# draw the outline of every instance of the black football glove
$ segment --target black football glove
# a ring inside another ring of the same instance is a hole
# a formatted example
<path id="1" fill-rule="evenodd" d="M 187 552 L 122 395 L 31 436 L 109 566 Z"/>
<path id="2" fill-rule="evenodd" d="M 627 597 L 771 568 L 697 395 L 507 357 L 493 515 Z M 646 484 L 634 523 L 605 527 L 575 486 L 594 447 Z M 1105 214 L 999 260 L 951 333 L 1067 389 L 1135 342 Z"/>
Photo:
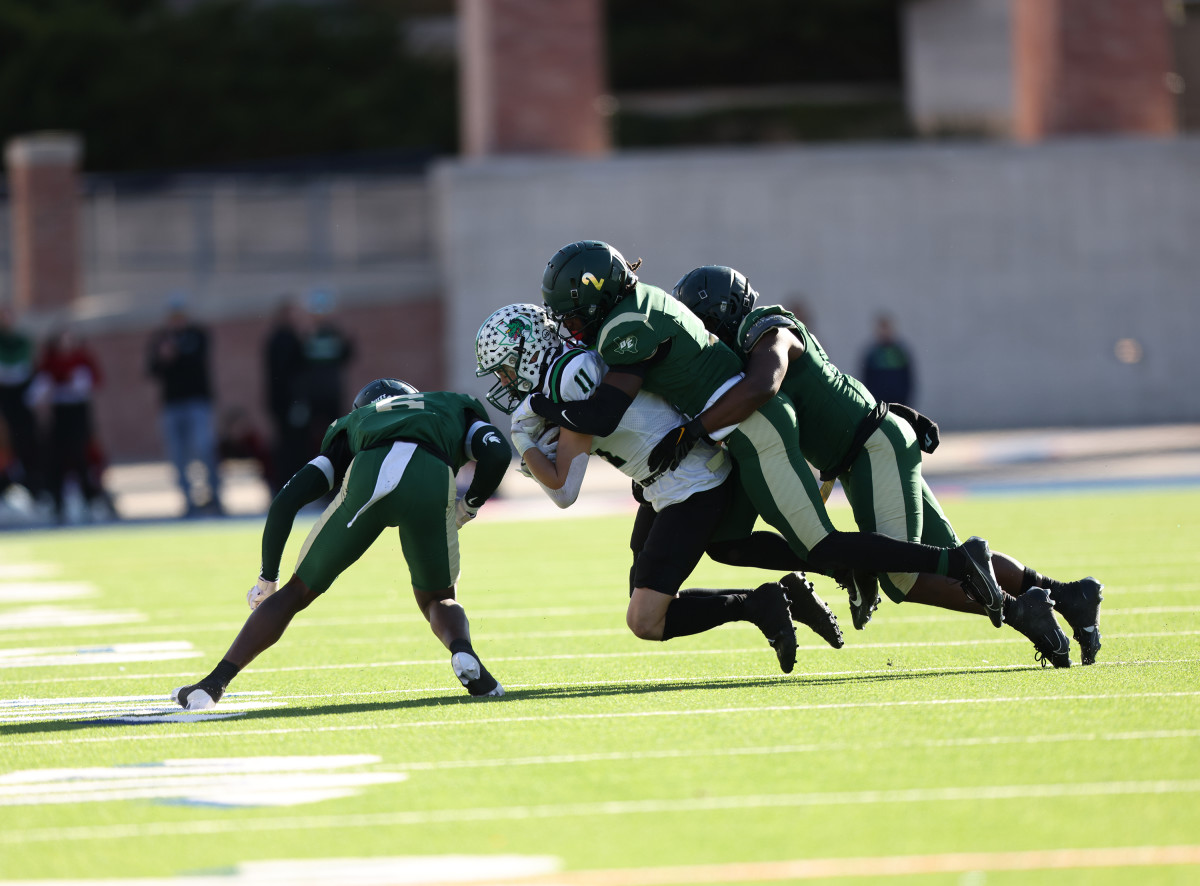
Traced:
<path id="1" fill-rule="evenodd" d="M 940 441 L 939 429 L 937 423 L 908 406 L 896 403 L 888 403 L 889 411 L 910 424 L 916 434 L 920 450 L 930 455 L 935 451 Z"/>
<path id="2" fill-rule="evenodd" d="M 648 457 L 648 468 L 656 474 L 669 470 L 675 470 L 700 439 L 711 442 L 699 418 L 696 418 L 672 430 L 655 445 Z"/>

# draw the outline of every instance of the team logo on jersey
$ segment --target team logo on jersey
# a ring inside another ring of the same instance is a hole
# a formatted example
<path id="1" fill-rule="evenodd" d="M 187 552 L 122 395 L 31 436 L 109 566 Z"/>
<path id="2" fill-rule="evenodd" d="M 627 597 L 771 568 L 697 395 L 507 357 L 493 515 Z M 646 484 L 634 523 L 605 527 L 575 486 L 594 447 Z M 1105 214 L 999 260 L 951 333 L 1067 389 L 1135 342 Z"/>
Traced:
<path id="1" fill-rule="evenodd" d="M 636 353 L 637 349 L 637 339 L 635 335 L 630 335 L 617 341 L 614 349 L 616 354 L 629 354 Z"/>
<path id="2" fill-rule="evenodd" d="M 605 282 L 604 278 L 597 278 L 590 272 L 585 272 L 582 277 L 581 281 L 581 285 L 591 284 L 599 291 L 601 291 Z"/>
<path id="3" fill-rule="evenodd" d="M 531 335 L 533 328 L 532 321 L 524 316 L 517 316 L 508 321 L 502 330 L 505 344 L 514 345 L 519 345 Z"/>

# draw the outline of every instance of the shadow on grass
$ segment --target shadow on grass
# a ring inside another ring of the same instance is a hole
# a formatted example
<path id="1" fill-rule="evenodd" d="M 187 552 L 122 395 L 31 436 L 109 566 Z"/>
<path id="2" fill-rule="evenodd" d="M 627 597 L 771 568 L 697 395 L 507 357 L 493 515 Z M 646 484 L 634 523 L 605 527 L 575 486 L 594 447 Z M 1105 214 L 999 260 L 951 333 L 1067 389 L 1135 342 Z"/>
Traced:
<path id="1" fill-rule="evenodd" d="M 240 724 L 255 720 L 268 721 L 359 714 L 377 714 L 393 711 L 448 708 L 463 705 L 483 706 L 490 710 L 497 710 L 525 701 L 533 701 L 674 693 L 699 690 L 722 690 L 767 687 L 793 688 L 842 686 L 853 687 L 876 683 L 918 682 L 957 676 L 1029 672 L 1027 665 L 1003 668 L 966 668 L 917 673 L 909 672 L 862 674 L 786 675 L 755 677 L 719 677 L 651 682 L 632 680 L 589 685 L 549 686 L 510 689 L 500 698 L 480 699 L 461 694 L 376 701 L 251 710 L 211 718 L 211 722 L 230 722 Z M 189 720 L 163 722 L 162 714 L 185 714 L 177 708 L 164 708 L 163 712 L 154 714 L 0 725 L 0 734 L 20 735 L 68 732 L 101 727 L 184 725 L 205 725 L 205 715 L 192 715 Z M 222 714 L 219 705 L 214 714 Z M 790 692 L 787 699 L 795 700 Z"/>

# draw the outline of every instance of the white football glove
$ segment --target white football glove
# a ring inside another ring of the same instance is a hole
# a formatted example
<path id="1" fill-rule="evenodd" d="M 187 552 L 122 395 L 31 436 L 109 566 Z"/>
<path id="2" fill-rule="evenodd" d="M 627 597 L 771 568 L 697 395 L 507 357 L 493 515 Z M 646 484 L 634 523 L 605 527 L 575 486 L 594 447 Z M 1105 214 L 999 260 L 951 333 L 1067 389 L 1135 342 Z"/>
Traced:
<path id="1" fill-rule="evenodd" d="M 246 599 L 250 609 L 254 610 L 268 597 L 277 591 L 279 587 L 279 580 L 269 581 L 260 576 L 254 586 L 248 591 Z"/>
<path id="2" fill-rule="evenodd" d="M 525 451 L 537 444 L 534 442 L 544 433 L 547 426 L 546 420 L 532 411 L 529 407 L 529 398 L 526 398 L 512 415 L 511 438 L 518 454 L 523 455 Z"/>
<path id="3" fill-rule="evenodd" d="M 552 461 L 556 460 L 557 447 L 559 439 L 560 430 L 559 426 L 550 424 L 543 429 L 539 437 L 528 442 L 524 451 L 530 448 L 536 448 Z M 527 477 L 533 479 L 532 473 L 523 457 L 517 468 L 520 473 Z M 514 441 L 517 435 L 514 431 Z"/>
<path id="4" fill-rule="evenodd" d="M 461 529 L 466 523 L 475 518 L 478 512 L 478 507 L 473 507 L 467 504 L 464 497 L 461 497 L 456 500 L 456 517 L 455 519 L 457 528 Z"/>
<path id="5" fill-rule="evenodd" d="M 556 461 L 557 448 L 560 434 L 560 427 L 556 425 L 549 425 L 535 441 L 535 446 L 552 461 Z"/>

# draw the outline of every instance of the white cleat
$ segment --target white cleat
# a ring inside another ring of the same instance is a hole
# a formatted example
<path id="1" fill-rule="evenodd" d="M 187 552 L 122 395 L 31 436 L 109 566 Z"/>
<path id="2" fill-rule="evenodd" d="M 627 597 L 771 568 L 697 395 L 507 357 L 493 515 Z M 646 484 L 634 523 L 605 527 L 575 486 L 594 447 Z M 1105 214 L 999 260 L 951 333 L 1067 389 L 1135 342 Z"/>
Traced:
<path id="1" fill-rule="evenodd" d="M 192 684 L 174 689 L 171 694 L 172 700 L 185 709 L 191 711 L 198 711 L 207 710 L 215 707 L 220 697 L 213 698 L 209 691 L 198 684 Z"/>
<path id="2" fill-rule="evenodd" d="M 475 656 L 467 652 L 457 652 L 452 655 L 452 669 L 462 684 L 473 697 L 498 697 L 503 696 L 504 692 L 503 688 L 487 670 Z"/>

